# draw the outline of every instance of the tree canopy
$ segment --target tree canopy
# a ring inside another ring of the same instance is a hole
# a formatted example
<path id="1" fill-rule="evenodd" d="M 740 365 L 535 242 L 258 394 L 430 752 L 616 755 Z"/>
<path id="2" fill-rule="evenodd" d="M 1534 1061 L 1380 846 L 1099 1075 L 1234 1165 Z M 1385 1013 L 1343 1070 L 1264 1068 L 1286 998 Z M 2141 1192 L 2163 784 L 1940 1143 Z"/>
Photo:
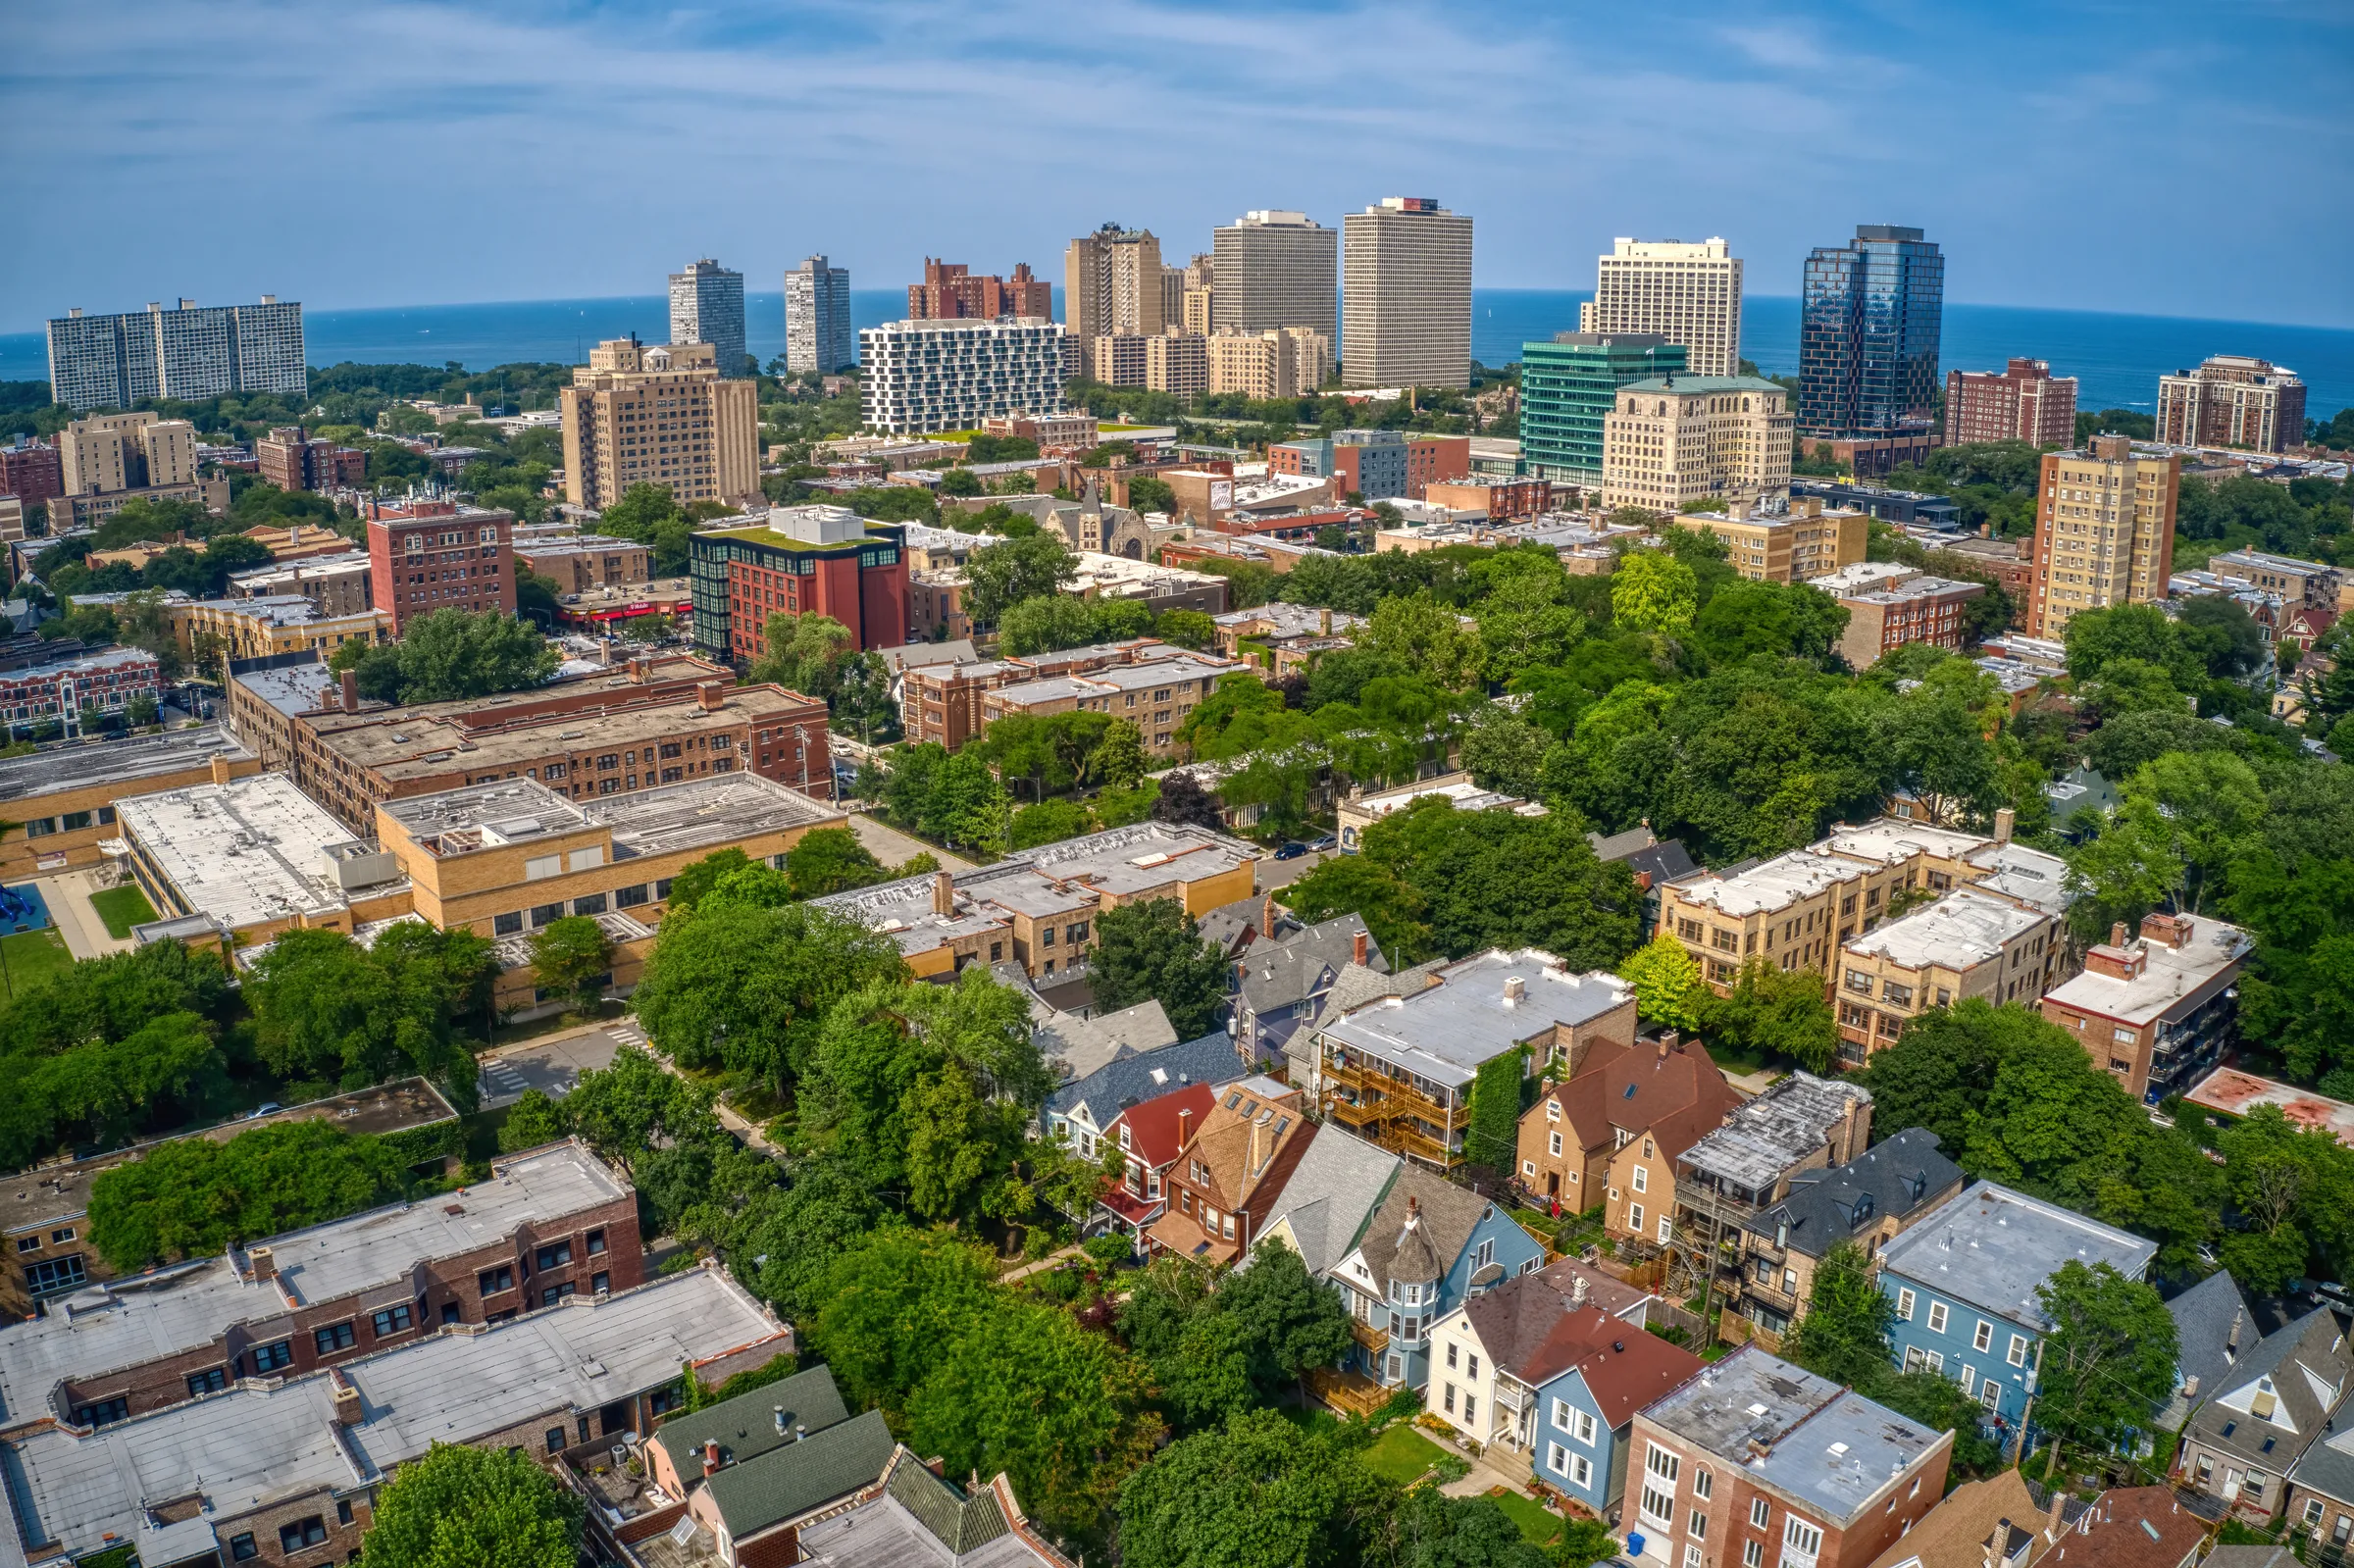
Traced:
<path id="1" fill-rule="evenodd" d="M 427 1454 L 402 1466 L 378 1494 L 363 1544 L 367 1562 L 400 1568 L 572 1568 L 579 1553 L 586 1503 L 519 1449 L 435 1442 Z"/>

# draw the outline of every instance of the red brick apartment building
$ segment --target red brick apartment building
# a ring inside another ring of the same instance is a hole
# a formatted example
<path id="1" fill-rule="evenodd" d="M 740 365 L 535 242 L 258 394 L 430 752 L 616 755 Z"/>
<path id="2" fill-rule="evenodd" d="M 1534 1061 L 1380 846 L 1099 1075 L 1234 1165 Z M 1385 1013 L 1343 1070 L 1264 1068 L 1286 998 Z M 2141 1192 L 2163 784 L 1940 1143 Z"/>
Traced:
<path id="1" fill-rule="evenodd" d="M 102 1286 L 51 1305 L 48 1315 L 0 1331 L 0 1390 L 11 1424 L 44 1414 L 77 1426 L 101 1428 L 226 1389 L 245 1378 L 292 1378 L 433 1335 L 444 1324 L 492 1324 L 580 1295 L 595 1296 L 632 1289 L 645 1278 L 635 1194 L 583 1144 L 570 1139 L 498 1162 L 487 1181 L 444 1197 L 372 1211 Z"/>
<path id="2" fill-rule="evenodd" d="M 1634 1416 L 1620 1523 L 1643 1544 L 1627 1554 L 1646 1568 L 1866 1568 L 1939 1504 L 1954 1440 L 1749 1344 L 1698 1373 Z"/>
<path id="3" fill-rule="evenodd" d="M 262 480 L 281 489 L 324 491 L 364 481 L 368 454 L 325 439 L 308 437 L 300 427 L 281 427 L 254 443 L 257 470 Z"/>
<path id="4" fill-rule="evenodd" d="M 2013 357 L 2002 374 L 1950 370 L 1947 377 L 1944 443 L 1948 446 L 1998 441 L 2024 441 L 2040 447 L 2073 445 L 2078 384 L 2074 377 L 2052 378 L 2047 361 Z"/>
<path id="5" fill-rule="evenodd" d="M 993 275 L 973 277 L 964 264 L 949 264 L 926 257 L 923 282 L 907 285 L 908 318 L 913 320 L 944 319 L 1051 318 L 1051 284 L 1035 277 L 1027 263 L 1017 264 L 1008 279 Z"/>
<path id="6" fill-rule="evenodd" d="M 0 448 L 0 494 L 14 495 L 28 508 L 64 493 L 62 459 L 55 445 L 20 440 Z"/>
<path id="7" fill-rule="evenodd" d="M 367 535 L 373 604 L 390 615 L 392 635 L 401 636 L 410 620 L 440 609 L 496 610 L 512 616 L 516 608 L 515 565 L 512 550 L 513 515 L 507 511 L 464 506 L 448 501 L 415 501 L 399 506 L 368 502 Z"/>
<path id="8" fill-rule="evenodd" d="M 771 510 L 758 526 L 700 531 L 690 538 L 694 646 L 707 657 L 742 667 L 765 652 L 765 625 L 770 614 L 817 613 L 846 626 L 861 650 L 902 646 L 909 640 L 908 568 L 900 527 L 869 522 L 844 507 L 818 504 Z"/>

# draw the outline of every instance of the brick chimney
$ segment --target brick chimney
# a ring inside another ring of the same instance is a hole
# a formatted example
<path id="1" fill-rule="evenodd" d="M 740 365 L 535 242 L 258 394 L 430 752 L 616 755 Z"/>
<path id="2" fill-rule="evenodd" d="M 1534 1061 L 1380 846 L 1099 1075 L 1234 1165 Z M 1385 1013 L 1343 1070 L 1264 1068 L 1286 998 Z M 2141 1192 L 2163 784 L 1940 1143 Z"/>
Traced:
<path id="1" fill-rule="evenodd" d="M 1369 956 L 1369 935 L 1361 931 L 1353 936 L 1353 961 L 1359 966 L 1367 965 Z"/>
<path id="2" fill-rule="evenodd" d="M 345 1380 L 339 1372 L 333 1375 L 333 1410 L 336 1424 L 348 1427 L 360 1425 L 364 1418 L 363 1400 L 359 1391 Z"/>
<path id="3" fill-rule="evenodd" d="M 2008 807 L 1998 809 L 1995 814 L 1993 828 L 1993 837 L 1997 844 L 2008 844 L 2014 835 L 2016 815 L 2015 809 Z"/>
<path id="4" fill-rule="evenodd" d="M 1320 635 L 1329 636 L 1332 632 L 1332 613 L 1329 608 L 1318 610 L 1318 627 Z"/>
<path id="5" fill-rule="evenodd" d="M 216 753 L 210 758 L 209 765 L 211 783 L 217 786 L 226 787 L 231 781 L 229 760 L 223 755 Z"/>
<path id="6" fill-rule="evenodd" d="M 2109 941 L 2089 948 L 2085 956 L 2085 970 L 2115 979 L 2129 981 L 2139 978 L 2147 968 L 2147 943 L 2128 940 L 2126 925 L 2120 922 L 2113 925 Z"/>
<path id="7" fill-rule="evenodd" d="M 1273 939 L 1277 906 L 1272 891 L 1263 897 L 1259 921 L 1259 935 L 1269 940 Z"/>
<path id="8" fill-rule="evenodd" d="M 707 1478 L 713 1475 L 720 1467 L 720 1459 L 719 1444 L 714 1438 L 704 1442 L 701 1464 L 703 1475 Z"/>
<path id="9" fill-rule="evenodd" d="M 954 890 L 952 874 L 945 870 L 934 872 L 932 904 L 934 914 L 945 917 L 951 916 L 954 911 Z"/>
<path id="10" fill-rule="evenodd" d="M 726 687 L 718 682 L 704 682 L 697 685 L 698 702 L 701 712 L 712 713 L 721 711 Z"/>
<path id="11" fill-rule="evenodd" d="M 257 1282 L 273 1280 L 276 1275 L 274 1252 L 270 1246 L 254 1246 L 247 1251 L 252 1277 Z"/>
<path id="12" fill-rule="evenodd" d="M 1179 1147 L 1182 1148 L 1191 1142 L 1193 1112 L 1190 1107 L 1179 1109 L 1178 1123 Z"/>
<path id="13" fill-rule="evenodd" d="M 356 670 L 346 670 L 339 673 L 338 708 L 345 714 L 355 714 L 359 711 L 360 699 Z"/>
<path id="14" fill-rule="evenodd" d="M 645 684 L 649 682 L 652 662 L 649 656 L 641 655 L 632 655 L 628 661 L 628 671 L 629 679 L 633 683 Z"/>
<path id="15" fill-rule="evenodd" d="M 2171 949 L 2178 950 L 2191 938 L 2192 923 L 2189 917 L 2167 912 L 2152 912 L 2144 917 L 2140 929 L 2140 936 L 2146 941 L 2155 941 Z"/>

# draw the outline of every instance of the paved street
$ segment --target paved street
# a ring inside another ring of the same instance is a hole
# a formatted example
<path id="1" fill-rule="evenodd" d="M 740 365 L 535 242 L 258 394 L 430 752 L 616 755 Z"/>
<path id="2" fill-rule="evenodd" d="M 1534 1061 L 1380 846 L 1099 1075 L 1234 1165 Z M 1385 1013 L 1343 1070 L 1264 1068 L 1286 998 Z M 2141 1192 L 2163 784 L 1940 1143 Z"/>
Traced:
<path id="1" fill-rule="evenodd" d="M 938 858 L 943 868 L 954 872 L 972 869 L 972 863 L 943 851 L 901 833 L 867 815 L 857 814 L 850 817 L 850 825 L 862 844 L 886 867 L 896 867 L 921 852 L 929 852 Z"/>
<path id="2" fill-rule="evenodd" d="M 645 1038 L 635 1018 L 625 1018 L 505 1047 L 484 1059 L 480 1079 L 481 1105 L 486 1111 L 513 1104 L 529 1089 L 537 1088 L 554 1098 L 571 1089 L 582 1072 L 605 1068 L 624 1042 L 643 1046 Z"/>
<path id="3" fill-rule="evenodd" d="M 1262 893 L 1284 887 L 1304 876 L 1337 851 L 1317 851 L 1287 861 L 1274 861 L 1271 850 L 1263 854 L 1256 869 L 1255 889 Z"/>

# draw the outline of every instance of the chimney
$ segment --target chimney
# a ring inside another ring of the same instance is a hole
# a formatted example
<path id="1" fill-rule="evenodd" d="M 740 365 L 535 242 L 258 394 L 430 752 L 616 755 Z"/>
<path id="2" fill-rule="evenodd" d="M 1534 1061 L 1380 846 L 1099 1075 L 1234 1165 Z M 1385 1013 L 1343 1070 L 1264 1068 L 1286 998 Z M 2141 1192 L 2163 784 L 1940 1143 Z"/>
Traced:
<path id="1" fill-rule="evenodd" d="M 274 1252 L 270 1246 L 254 1246 L 248 1250 L 248 1258 L 253 1279 L 257 1282 L 272 1280 L 276 1275 Z"/>
<path id="2" fill-rule="evenodd" d="M 698 705 L 701 711 L 711 713 L 721 711 L 726 687 L 718 682 L 704 682 L 697 686 Z"/>
<path id="3" fill-rule="evenodd" d="M 1657 1057 L 1660 1062 L 1664 1062 L 1674 1046 L 1676 1038 L 1674 1032 L 1663 1032 L 1657 1041 Z"/>
<path id="4" fill-rule="evenodd" d="M 703 1447 L 702 1472 L 706 1479 L 715 1473 L 720 1467 L 719 1443 L 714 1440 L 706 1440 Z"/>
<path id="5" fill-rule="evenodd" d="M 945 918 L 952 915 L 954 911 L 954 889 L 952 873 L 941 869 L 933 874 L 933 913 Z"/>
<path id="6" fill-rule="evenodd" d="M 210 758 L 210 771 L 211 783 L 217 786 L 226 787 L 230 782 L 230 763 L 225 756 L 217 753 Z"/>
<path id="7" fill-rule="evenodd" d="M 772 1418 L 776 1434 L 781 1437 L 787 1433 L 788 1425 L 784 1406 L 780 1404 L 772 1406 Z"/>
<path id="8" fill-rule="evenodd" d="M 356 670 L 345 670 L 340 673 L 338 700 L 340 711 L 346 714 L 357 714 L 360 704 Z"/>
<path id="9" fill-rule="evenodd" d="M 1193 1113 L 1190 1107 L 1179 1109 L 1178 1118 L 1179 1148 L 1183 1147 L 1191 1142 Z"/>
<path id="10" fill-rule="evenodd" d="M 1997 810 L 1994 819 L 1994 839 L 1999 844 L 2010 843 L 2014 835 L 2016 814 L 2014 808 L 2004 807 Z"/>
<path id="11" fill-rule="evenodd" d="M 1367 965 L 1369 955 L 1369 935 L 1361 931 L 1353 936 L 1353 961 L 1359 966 Z"/>
<path id="12" fill-rule="evenodd" d="M 1588 1279 L 1580 1273 L 1572 1277 L 1571 1301 L 1573 1305 L 1583 1305 L 1587 1299 L 1589 1289 Z"/>
<path id="13" fill-rule="evenodd" d="M 361 1424 L 364 1418 L 363 1400 L 359 1391 L 338 1374 L 334 1376 L 333 1396 L 334 1419 L 339 1426 L 352 1427 Z"/>
<path id="14" fill-rule="evenodd" d="M 2191 935 L 2191 921 L 2186 917 L 2174 913 L 2152 912 L 2144 917 L 2139 933 L 2144 941 L 2154 941 L 2171 949 L 2179 950 L 2188 940 Z"/>
<path id="15" fill-rule="evenodd" d="M 1419 1226 L 1418 1198 L 1409 1192 L 1407 1202 L 1407 1213 L 1401 1233 L 1411 1232 Z"/>
<path id="16" fill-rule="evenodd" d="M 1525 999 L 1526 991 L 1526 985 L 1524 977 L 1510 976 L 1504 981 L 1503 992 L 1504 1000 L 1509 1004 L 1517 1004 Z"/>
<path id="17" fill-rule="evenodd" d="M 644 655 L 632 655 L 628 662 L 629 679 L 634 683 L 642 684 L 647 683 L 650 678 L 651 659 Z"/>
<path id="18" fill-rule="evenodd" d="M 2110 936 L 2110 946 L 2122 948 L 2126 944 L 2128 928 L 2125 923 L 2121 921 L 2113 923 Z"/>
<path id="19" fill-rule="evenodd" d="M 1270 892 L 1263 897 L 1259 923 L 1259 935 L 1269 940 L 1273 940 L 1277 907 L 1274 895 Z"/>
<path id="20" fill-rule="evenodd" d="M 2185 1398 L 2192 1398 L 2196 1396 L 2200 1381 L 2199 1376 L 2194 1374 L 2184 1379 L 2180 1391 Z"/>
<path id="21" fill-rule="evenodd" d="M 1318 628 L 1320 635 L 1329 636 L 1332 631 L 1332 615 L 1330 609 L 1319 609 L 1318 616 Z"/>

